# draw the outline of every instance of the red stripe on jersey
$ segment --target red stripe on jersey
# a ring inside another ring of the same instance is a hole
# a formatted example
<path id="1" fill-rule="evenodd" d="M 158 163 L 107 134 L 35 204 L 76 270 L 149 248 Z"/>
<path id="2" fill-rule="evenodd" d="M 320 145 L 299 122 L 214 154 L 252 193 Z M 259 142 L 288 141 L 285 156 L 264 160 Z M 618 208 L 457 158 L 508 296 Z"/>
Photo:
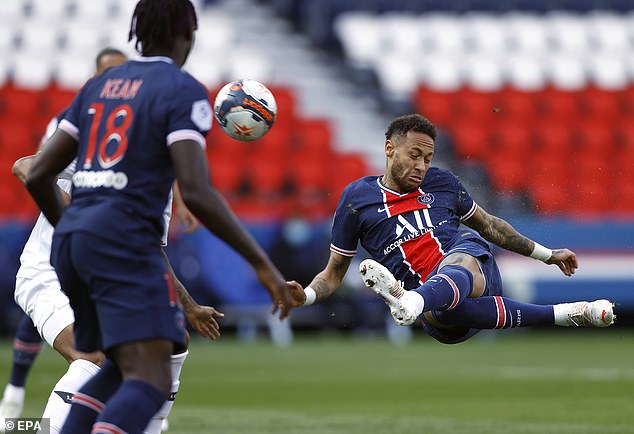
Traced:
<path id="1" fill-rule="evenodd" d="M 497 296 L 493 296 L 496 303 L 497 315 L 497 323 L 495 327 L 497 329 L 503 328 L 505 326 L 506 320 L 506 312 L 504 303 L 502 297 Z"/>
<path id="2" fill-rule="evenodd" d="M 395 216 L 407 212 L 416 210 L 429 208 L 429 204 L 420 203 L 419 198 L 424 196 L 420 189 L 404 195 L 398 195 L 383 188 L 384 200 L 384 206 L 388 216 L 389 217 Z"/>
<path id="3" fill-rule="evenodd" d="M 420 275 L 422 279 L 426 278 L 443 258 L 443 254 L 437 241 L 431 236 L 431 232 L 427 232 L 426 234 L 403 243 L 400 247 L 404 254 L 404 260 L 410 264 L 411 269 Z"/>
<path id="4" fill-rule="evenodd" d="M 453 291 L 453 300 L 451 304 L 446 310 L 451 310 L 456 307 L 459 301 L 460 293 L 456 284 L 450 277 L 444 274 L 437 274 L 436 276 L 444 278 L 449 284 L 451 287 Z"/>

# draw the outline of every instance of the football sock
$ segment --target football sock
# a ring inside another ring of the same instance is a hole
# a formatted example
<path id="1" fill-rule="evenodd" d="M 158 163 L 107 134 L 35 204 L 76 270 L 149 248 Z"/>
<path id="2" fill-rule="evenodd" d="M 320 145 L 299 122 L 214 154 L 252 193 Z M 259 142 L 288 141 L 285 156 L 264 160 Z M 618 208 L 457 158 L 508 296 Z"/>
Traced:
<path id="1" fill-rule="evenodd" d="M 60 432 L 64 434 L 89 433 L 97 417 L 104 410 L 104 404 L 117 390 L 121 384 L 122 378 L 119 370 L 114 363 L 108 360 L 104 365 L 91 379 L 86 382 L 74 396 L 70 410 L 62 429 Z"/>
<path id="2" fill-rule="evenodd" d="M 54 387 L 50 395 L 42 417 L 50 419 L 50 433 L 59 433 L 71 408 L 72 398 L 87 381 L 99 372 L 100 368 L 95 364 L 86 360 L 79 359 L 74 361 L 70 364 L 66 373 L 62 376 Z"/>
<path id="3" fill-rule="evenodd" d="M 541 325 L 554 325 L 553 305 L 538 305 L 519 302 L 505 297 L 495 296 L 484 296 L 476 298 L 467 298 L 453 310 L 447 311 L 434 311 L 434 316 L 444 324 L 461 326 L 479 329 L 494 329 Z"/>
<path id="4" fill-rule="evenodd" d="M 183 353 L 172 355 L 170 361 L 172 381 L 172 385 L 170 391 L 170 395 L 161 408 L 153 417 L 145 430 L 145 433 L 150 434 L 157 434 L 161 433 L 163 420 L 168 418 L 170 412 L 174 404 L 174 401 L 180 385 L 180 376 L 183 365 L 188 355 L 188 351 L 183 352 Z"/>
<path id="5" fill-rule="evenodd" d="M 31 319 L 28 316 L 24 315 L 17 328 L 13 345 L 13 363 L 9 382 L 14 386 L 20 387 L 24 387 L 28 373 L 38 354 L 41 348 L 41 338 Z"/>
<path id="6" fill-rule="evenodd" d="M 158 412 L 166 401 L 165 395 L 158 389 L 149 383 L 137 379 L 124 381 L 116 392 L 110 399 L 103 411 L 98 417 L 92 429 L 92 434 L 135 433 L 141 433 L 148 425 L 153 416 Z"/>
<path id="7" fill-rule="evenodd" d="M 430 278 L 422 285 L 414 291 L 422 295 L 424 302 L 423 312 L 437 310 L 449 310 L 453 309 L 467 297 L 471 293 L 472 289 L 473 276 L 465 267 L 454 265 L 450 265 L 444 267 L 435 275 Z"/>

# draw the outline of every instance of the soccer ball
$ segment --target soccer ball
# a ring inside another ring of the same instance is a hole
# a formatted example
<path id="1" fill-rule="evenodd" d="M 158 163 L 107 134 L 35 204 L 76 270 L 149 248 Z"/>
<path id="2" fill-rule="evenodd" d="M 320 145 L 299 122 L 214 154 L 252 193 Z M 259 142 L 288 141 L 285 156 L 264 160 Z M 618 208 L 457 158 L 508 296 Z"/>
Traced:
<path id="1" fill-rule="evenodd" d="M 242 141 L 251 141 L 259 139 L 271 129 L 276 119 L 277 111 L 277 105 L 273 95 L 269 89 L 260 82 L 250 79 L 245 79 L 226 83 L 218 93 L 214 103 L 214 115 L 221 129 L 232 138 Z"/>

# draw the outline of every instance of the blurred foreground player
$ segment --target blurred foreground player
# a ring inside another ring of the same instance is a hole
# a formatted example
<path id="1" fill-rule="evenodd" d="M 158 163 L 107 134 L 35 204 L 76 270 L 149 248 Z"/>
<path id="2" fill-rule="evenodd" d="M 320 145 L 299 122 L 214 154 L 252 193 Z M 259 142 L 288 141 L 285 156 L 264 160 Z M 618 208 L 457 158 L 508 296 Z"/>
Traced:
<path id="1" fill-rule="evenodd" d="M 54 134 L 34 162 L 27 180 L 27 187 L 49 221 L 56 226 L 50 259 L 75 312 L 75 340 L 77 349 L 86 353 L 102 349 L 108 358 L 101 370 L 76 393 L 62 433 L 140 433 L 168 398 L 171 382 L 170 355 L 185 344 L 184 315 L 177 302 L 174 287 L 159 245 L 163 229 L 162 212 L 166 205 L 172 183 L 177 177 L 185 204 L 211 231 L 238 251 L 253 266 L 260 281 L 270 294 L 275 306 L 282 305 L 281 317 L 287 317 L 291 302 L 287 284 L 262 249 L 242 227 L 219 194 L 210 184 L 204 136 L 212 126 L 212 111 L 204 88 L 181 69 L 192 47 L 197 21 L 193 6 L 189 0 L 141 0 L 135 7 L 130 33 L 142 55 L 91 80 L 83 87 Z M 72 179 L 73 193 L 70 205 L 66 208 L 55 186 L 55 176 L 76 157 L 78 168 Z"/>
<path id="2" fill-rule="evenodd" d="M 489 214 L 476 204 L 459 180 L 449 171 L 430 166 L 434 153 L 435 128 L 428 120 L 416 114 L 395 118 L 387 128 L 385 145 L 386 169 L 384 176 L 367 176 L 348 185 L 341 195 L 335 216 L 328 264 L 304 290 L 295 282 L 291 282 L 296 305 L 308 304 L 331 295 L 340 284 L 355 253 L 359 241 L 372 257 L 360 263 L 360 274 L 365 284 L 386 301 L 395 320 L 400 325 L 409 325 L 424 313 L 423 327 L 428 334 L 443 343 L 458 343 L 470 338 L 481 330 L 540 325 L 606 327 L 612 324 L 614 319 L 612 303 L 606 300 L 549 305 L 539 305 L 522 303 L 503 297 L 500 273 L 486 240 L 505 249 L 558 266 L 566 276 L 571 276 L 577 268 L 576 254 L 567 249 L 551 250 L 521 235 L 507 222 Z M 460 230 L 460 222 L 477 232 Z"/>
<path id="3" fill-rule="evenodd" d="M 17 274 L 15 295 L 16 301 L 33 320 L 44 339 L 70 363 L 68 370 L 55 386 L 49 398 L 43 417 L 50 420 L 50 432 L 59 432 L 70 409 L 71 398 L 88 379 L 98 372 L 98 365 L 103 359 L 103 353 L 86 354 L 76 351 L 74 347 L 73 328 L 74 316 L 67 297 L 61 290 L 57 276 L 49 261 L 53 228 L 41 214 L 21 255 L 21 266 Z M 174 275 L 175 287 L 185 309 L 185 313 L 195 329 L 204 336 L 215 338 L 218 334 L 218 326 L 212 316 L 221 316 L 212 308 L 197 305 Z M 155 416 L 145 432 L 154 434 L 160 432 L 162 422 L 165 422 L 178 389 L 180 371 L 188 353 L 184 351 L 171 356 L 172 377 L 174 378 L 170 395 L 171 398 Z M 109 68 L 127 62 L 127 57 L 119 50 L 107 48 L 99 53 L 96 59 L 96 76 Z M 34 156 L 23 157 L 15 163 L 13 170 L 15 175 L 21 182 L 25 181 Z M 75 170 L 75 160 L 58 177 L 57 184 L 62 195 L 70 192 L 70 178 Z M 176 200 L 176 211 L 191 229 L 195 229 L 195 224 L 187 220 L 194 220 L 185 207 Z M 167 229 L 171 216 L 171 200 L 164 211 L 165 228 L 162 240 L 164 246 L 167 241 Z M 49 137 L 57 128 L 58 119 L 54 119 L 49 125 L 45 138 Z"/>

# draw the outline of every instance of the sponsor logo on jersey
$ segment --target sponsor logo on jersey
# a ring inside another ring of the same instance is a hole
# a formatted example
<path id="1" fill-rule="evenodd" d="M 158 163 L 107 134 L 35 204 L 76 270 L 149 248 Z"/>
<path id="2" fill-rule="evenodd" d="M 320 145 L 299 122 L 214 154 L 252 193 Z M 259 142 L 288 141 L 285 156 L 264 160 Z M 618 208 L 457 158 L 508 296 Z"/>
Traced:
<path id="1" fill-rule="evenodd" d="M 126 174 L 122 172 L 115 172 L 111 170 L 107 170 L 103 171 L 77 171 L 72 177 L 73 185 L 78 188 L 100 188 L 98 187 L 112 188 L 120 190 L 126 187 L 128 183 L 128 178 Z"/>

